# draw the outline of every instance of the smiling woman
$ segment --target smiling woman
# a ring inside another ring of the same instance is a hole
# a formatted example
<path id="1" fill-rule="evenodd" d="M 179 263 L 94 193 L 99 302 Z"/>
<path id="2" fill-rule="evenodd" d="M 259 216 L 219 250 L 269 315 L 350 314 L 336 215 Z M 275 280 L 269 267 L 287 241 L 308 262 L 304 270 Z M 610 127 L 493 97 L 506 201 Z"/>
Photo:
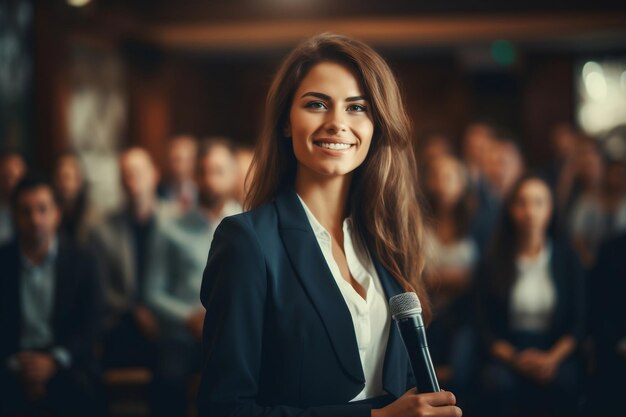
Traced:
<path id="1" fill-rule="evenodd" d="M 252 165 L 253 176 L 246 205 L 252 211 L 225 219 L 216 231 L 204 274 L 201 298 L 207 311 L 204 328 L 205 365 L 198 397 L 200 416 L 248 415 L 287 416 L 450 416 L 461 415 L 450 392 L 416 394 L 405 350 L 396 327 L 391 325 L 387 299 L 404 291 L 415 291 L 422 300 L 426 319 L 431 315 L 421 278 L 423 262 L 421 213 L 417 198 L 415 162 L 410 139 L 410 126 L 394 77 L 384 60 L 365 44 L 338 35 L 326 34 L 312 38 L 295 49 L 285 60 L 268 93 L 265 122 Z"/>
<path id="2" fill-rule="evenodd" d="M 285 136 L 291 138 L 295 156 L 299 163 L 298 175 L 308 177 L 346 175 L 350 174 L 365 160 L 371 143 L 374 127 L 361 87 L 352 71 L 341 64 L 330 62 L 323 62 L 313 67 L 303 80 L 295 95 L 290 112 L 290 117 L 285 129 Z"/>

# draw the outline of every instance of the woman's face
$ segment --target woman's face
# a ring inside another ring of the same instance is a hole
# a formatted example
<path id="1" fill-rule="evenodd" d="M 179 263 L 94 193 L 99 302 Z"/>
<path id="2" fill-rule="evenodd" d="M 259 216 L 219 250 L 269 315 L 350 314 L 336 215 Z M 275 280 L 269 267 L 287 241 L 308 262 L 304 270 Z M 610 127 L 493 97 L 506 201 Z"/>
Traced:
<path id="1" fill-rule="evenodd" d="M 445 156 L 437 158 L 429 166 L 426 185 L 436 201 L 437 206 L 441 208 L 451 208 L 455 206 L 461 198 L 465 189 L 465 179 L 463 178 L 461 168 L 456 160 L 450 157 Z"/>
<path id="2" fill-rule="evenodd" d="M 374 130 L 370 105 L 355 75 L 343 65 L 332 62 L 322 62 L 312 67 L 295 92 L 290 111 L 289 123 L 285 128 L 285 135 L 291 139 L 295 156 L 298 162 L 298 175 L 306 175 L 310 177 L 326 177 L 341 176 L 351 173 L 365 160 L 370 146 Z"/>
<path id="3" fill-rule="evenodd" d="M 83 184 L 83 180 L 79 164 L 75 156 L 64 156 L 58 163 L 55 179 L 55 184 L 58 189 L 61 196 L 64 201 L 70 201 L 74 200 L 80 191 Z"/>
<path id="4" fill-rule="evenodd" d="M 521 235 L 525 235 L 537 233 L 545 233 L 552 213 L 552 201 L 550 192 L 548 187 L 543 181 L 536 179 L 531 179 L 524 182 L 518 190 L 512 204 L 510 211 L 513 221 L 518 231 Z"/>

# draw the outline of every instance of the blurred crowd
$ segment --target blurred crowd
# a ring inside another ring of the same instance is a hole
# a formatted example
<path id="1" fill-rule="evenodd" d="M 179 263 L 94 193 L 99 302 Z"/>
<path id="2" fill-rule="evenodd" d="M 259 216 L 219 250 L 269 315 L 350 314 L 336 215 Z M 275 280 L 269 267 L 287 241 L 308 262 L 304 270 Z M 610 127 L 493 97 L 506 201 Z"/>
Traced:
<path id="1" fill-rule="evenodd" d="M 251 162 L 252 150 L 236 146 L 227 138 L 216 137 L 199 142 L 192 137 L 180 136 L 169 141 L 167 171 L 161 176 L 150 154 L 143 148 L 133 146 L 120 152 L 118 163 L 125 203 L 117 210 L 103 214 L 89 202 L 85 171 L 78 154 L 69 152 L 59 156 L 51 179 L 30 172 L 20 154 L 8 152 L 1 156 L 0 235 L 3 244 L 0 250 L 0 331 L 2 335 L 0 346 L 2 396 L 0 410 L 1 416 L 36 415 L 42 410 L 52 410 L 54 415 L 104 415 L 107 409 L 101 374 L 111 369 L 140 368 L 150 370 L 151 381 L 146 400 L 154 416 L 183 416 L 188 410 L 188 383 L 200 368 L 200 344 L 204 315 L 199 296 L 202 275 L 214 231 L 223 217 L 241 212 L 245 175 Z"/>
<path id="2" fill-rule="evenodd" d="M 419 141 L 419 177 L 429 218 L 427 236 L 430 260 L 424 272 L 435 316 L 428 330 L 430 349 L 442 387 L 454 392 L 467 415 L 577 415 L 592 403 L 598 415 L 610 415 L 626 388 L 626 261 L 626 161 L 608 159 L 598 142 L 566 124 L 555 126 L 551 134 L 552 161 L 531 171 L 514 135 L 484 121 L 470 124 L 459 141 L 436 133 Z M 153 416 L 183 416 L 188 411 L 188 385 L 200 368 L 200 344 L 204 313 L 199 297 L 202 275 L 214 231 L 222 218 L 242 211 L 246 176 L 254 152 L 219 136 L 200 141 L 186 135 L 170 139 L 166 167 L 162 176 L 151 156 L 144 148 L 132 147 L 120 151 L 118 163 L 125 203 L 118 210 L 102 213 L 90 202 L 85 172 L 79 154 L 68 152 L 58 156 L 51 179 L 30 171 L 20 154 L 8 151 L 0 155 L 0 382 L 3 388 L 0 416 L 28 415 L 44 408 L 60 415 L 105 415 L 108 409 L 101 374 L 112 369 L 142 367 L 152 375 L 147 401 Z"/>
<path id="3" fill-rule="evenodd" d="M 430 349 L 443 387 L 454 391 L 469 415 L 504 416 L 522 415 L 526 416 L 619 415 L 619 398 L 626 390 L 626 263 L 622 258 L 626 253 L 626 161 L 609 158 L 598 141 L 565 124 L 554 126 L 550 136 L 551 160 L 549 164 L 529 169 L 519 145 L 511 133 L 485 122 L 476 122 L 467 127 L 457 152 L 449 138 L 434 133 L 424 140 L 419 152 L 422 186 L 430 213 L 428 240 L 431 256 L 424 275 L 431 294 L 435 318 L 428 329 Z"/>

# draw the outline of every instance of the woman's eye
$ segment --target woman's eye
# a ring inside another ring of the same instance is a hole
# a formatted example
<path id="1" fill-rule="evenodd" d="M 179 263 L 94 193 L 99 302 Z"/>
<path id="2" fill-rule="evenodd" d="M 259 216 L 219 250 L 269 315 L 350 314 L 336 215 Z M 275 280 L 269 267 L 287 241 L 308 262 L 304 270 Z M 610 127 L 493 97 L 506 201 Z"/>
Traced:
<path id="1" fill-rule="evenodd" d="M 367 110 L 366 106 L 359 104 L 353 104 L 348 107 L 348 111 L 357 112 L 363 112 L 367 111 Z"/>
<path id="2" fill-rule="evenodd" d="M 317 109 L 325 109 L 327 108 L 325 104 L 321 102 L 317 101 L 313 101 L 315 102 L 310 102 L 305 105 L 306 108 Z"/>

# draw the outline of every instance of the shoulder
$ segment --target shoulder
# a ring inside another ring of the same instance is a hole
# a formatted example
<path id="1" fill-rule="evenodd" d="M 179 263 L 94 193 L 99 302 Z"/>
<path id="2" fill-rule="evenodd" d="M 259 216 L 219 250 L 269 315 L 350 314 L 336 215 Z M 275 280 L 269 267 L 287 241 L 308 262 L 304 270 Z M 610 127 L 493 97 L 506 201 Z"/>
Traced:
<path id="1" fill-rule="evenodd" d="M 261 237 L 270 235 L 277 232 L 278 228 L 278 218 L 276 209 L 273 203 L 268 203 L 249 211 L 225 217 L 219 225 L 217 230 L 228 228 L 242 228 Z"/>
<path id="2" fill-rule="evenodd" d="M 280 240 L 276 212 L 271 203 L 250 211 L 226 217 L 219 224 L 212 239 L 209 257 L 209 261 L 227 258 L 240 261 L 244 260 L 249 261 L 253 258 L 260 260 L 273 253 Z"/>

